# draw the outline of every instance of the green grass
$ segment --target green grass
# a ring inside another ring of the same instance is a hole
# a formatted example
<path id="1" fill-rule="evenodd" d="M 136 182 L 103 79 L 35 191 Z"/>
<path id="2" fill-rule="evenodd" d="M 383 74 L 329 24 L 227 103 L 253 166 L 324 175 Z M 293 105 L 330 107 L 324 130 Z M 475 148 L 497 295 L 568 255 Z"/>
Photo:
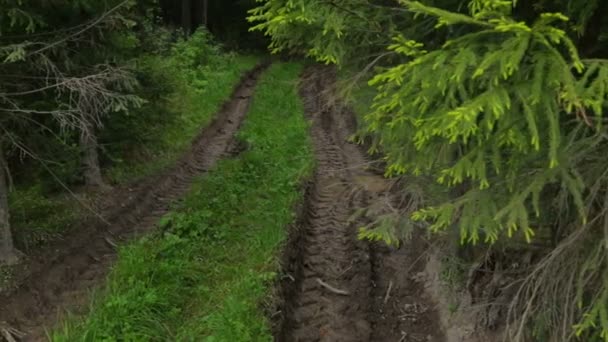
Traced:
<path id="1" fill-rule="evenodd" d="M 67 194 L 59 196 L 46 196 L 41 188 L 40 183 L 26 188 L 22 186 L 16 189 L 9 194 L 9 201 L 11 224 L 11 228 L 14 233 L 14 238 L 17 248 L 26 253 L 35 248 L 45 244 L 49 241 L 59 237 L 76 222 L 85 210 L 83 209 L 75 198 Z"/>
<path id="2" fill-rule="evenodd" d="M 267 300 L 278 269 L 278 255 L 285 240 L 289 224 L 293 222 L 295 205 L 302 200 L 302 181 L 312 175 L 313 157 L 307 132 L 308 124 L 303 117 L 303 109 L 295 88 L 295 82 L 301 69 L 299 64 L 275 64 L 262 78 L 255 94 L 250 113 L 238 137 L 248 148 L 237 157 L 221 161 L 210 173 L 197 181 L 193 189 L 179 206 L 161 220 L 161 232 L 121 249 L 119 260 L 109 277 L 107 288 L 96 295 L 90 314 L 82 320 L 70 320 L 51 337 L 55 341 L 272 341 L 269 324 L 262 304 Z"/>
<path id="3" fill-rule="evenodd" d="M 179 67 L 172 66 L 180 61 L 167 61 L 165 56 L 152 56 L 145 62 L 152 63 L 153 68 L 166 68 L 177 73 L 185 73 L 189 75 L 165 75 L 165 77 L 173 77 L 177 78 L 174 91 L 165 99 L 162 108 L 152 108 L 151 110 L 162 110 L 170 113 L 158 113 L 159 116 L 170 114 L 173 118 L 168 122 L 161 122 L 155 125 L 146 123 L 141 124 L 146 130 L 145 134 L 148 138 L 146 144 L 137 146 L 135 150 L 122 151 L 118 145 L 119 152 L 113 159 L 113 166 L 104 172 L 106 176 L 112 183 L 123 183 L 154 174 L 173 163 L 189 146 L 192 140 L 201 129 L 210 123 L 214 115 L 220 108 L 224 101 L 228 99 L 243 73 L 253 68 L 259 61 L 259 57 L 246 55 L 229 55 L 217 56 L 222 62 L 196 70 L 184 70 Z"/>

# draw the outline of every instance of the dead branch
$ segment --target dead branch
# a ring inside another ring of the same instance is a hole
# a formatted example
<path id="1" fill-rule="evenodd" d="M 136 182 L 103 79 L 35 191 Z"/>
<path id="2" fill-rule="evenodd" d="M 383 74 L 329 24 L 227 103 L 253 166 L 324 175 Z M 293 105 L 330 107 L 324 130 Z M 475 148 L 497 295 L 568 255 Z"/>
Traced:
<path id="1" fill-rule="evenodd" d="M 328 290 L 333 293 L 340 295 L 349 296 L 350 294 L 349 292 L 342 290 L 336 288 L 326 283 L 322 280 L 320 278 L 316 278 L 317 283 L 321 284 L 320 285 Z"/>
<path id="2" fill-rule="evenodd" d="M 393 286 L 393 282 L 392 279 L 389 283 L 389 285 L 386 294 L 384 298 L 384 304 L 388 304 L 387 303 L 390 297 L 391 291 Z"/>
<path id="3" fill-rule="evenodd" d="M 115 249 L 118 249 L 118 245 L 110 238 L 109 237 L 105 237 L 104 239 L 106 243 L 110 246 Z"/>
<path id="4" fill-rule="evenodd" d="M 21 339 L 26 336 L 26 334 L 14 328 L 9 327 L 4 324 L 3 323 L 1 327 L 0 325 L 0 336 L 1 336 L 8 342 L 17 342 L 17 339 Z"/>
<path id="5" fill-rule="evenodd" d="M 51 43 L 31 53 L 33 54 L 39 54 L 47 50 L 51 49 L 72 39 L 83 34 L 84 33 L 89 30 L 96 26 L 108 17 L 108 16 L 124 6 L 129 1 L 126 0 L 109 10 L 105 12 L 98 18 L 94 20 L 90 23 L 74 33 L 70 35 L 68 35 L 63 38 Z"/>

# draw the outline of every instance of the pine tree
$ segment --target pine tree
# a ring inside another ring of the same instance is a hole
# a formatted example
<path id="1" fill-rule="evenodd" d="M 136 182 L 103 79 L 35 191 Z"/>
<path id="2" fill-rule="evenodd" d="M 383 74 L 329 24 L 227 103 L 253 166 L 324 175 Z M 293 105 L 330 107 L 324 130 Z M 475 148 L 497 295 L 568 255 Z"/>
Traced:
<path id="1" fill-rule="evenodd" d="M 134 5 L 134 1 L 115 1 L 103 2 L 86 0 L 45 2 L 18 0 L 0 0 L 0 229 L 0 264 L 14 262 L 17 253 L 14 249 L 9 221 L 8 192 L 6 153 L 16 150 L 29 157 L 35 157 L 28 145 L 32 132 L 41 132 L 45 139 L 55 139 L 67 132 L 81 132 L 87 145 L 83 152 L 87 167 L 99 170 L 95 134 L 109 114 L 142 104 L 140 97 L 132 95 L 136 82 L 121 60 L 120 52 L 134 40 L 123 32 L 134 24 L 127 16 L 128 10 Z M 97 172 L 87 179 L 100 184 L 100 174 Z"/>

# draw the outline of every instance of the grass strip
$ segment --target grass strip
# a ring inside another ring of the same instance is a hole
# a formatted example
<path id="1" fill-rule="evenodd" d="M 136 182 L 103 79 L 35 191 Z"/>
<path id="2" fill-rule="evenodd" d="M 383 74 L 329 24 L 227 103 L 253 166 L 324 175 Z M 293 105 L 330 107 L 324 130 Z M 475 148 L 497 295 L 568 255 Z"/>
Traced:
<path id="1" fill-rule="evenodd" d="M 184 201 L 161 220 L 159 233 L 122 248 L 118 262 L 109 276 L 107 288 L 96 296 L 90 314 L 83 320 L 70 320 L 50 337 L 55 341 L 272 341 L 270 327 L 262 305 L 268 297 L 278 269 L 278 255 L 286 237 L 288 225 L 295 219 L 294 207 L 303 197 L 301 183 L 312 174 L 314 160 L 302 106 L 296 90 L 296 80 L 302 66 L 298 64 L 274 64 L 262 77 L 255 93 L 251 110 L 237 138 L 248 148 L 237 157 L 221 161 L 209 174 L 200 178 Z"/>

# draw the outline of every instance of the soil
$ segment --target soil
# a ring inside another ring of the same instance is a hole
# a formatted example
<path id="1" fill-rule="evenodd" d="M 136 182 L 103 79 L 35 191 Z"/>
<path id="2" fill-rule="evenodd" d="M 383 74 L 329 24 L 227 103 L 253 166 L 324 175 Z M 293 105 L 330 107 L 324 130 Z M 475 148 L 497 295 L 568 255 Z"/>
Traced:
<path id="1" fill-rule="evenodd" d="M 423 274 L 426 288 L 431 295 L 439 304 L 442 329 L 446 332 L 447 342 L 494 342 L 505 341 L 505 332 L 502 326 L 497 329 L 489 329 L 481 323 L 483 317 L 487 317 L 487 309 L 491 306 L 486 303 L 475 303 L 474 299 L 469 291 L 465 289 L 459 289 L 446 285 L 441 279 L 442 250 L 438 247 L 434 247 L 429 252 L 430 256 L 427 263 Z"/>
<path id="2" fill-rule="evenodd" d="M 208 170 L 221 158 L 235 149 L 234 138 L 247 112 L 258 77 L 266 66 L 261 65 L 245 75 L 235 89 L 230 99 L 223 106 L 212 123 L 200 132 L 193 142 L 191 147 L 178 161 L 175 165 L 161 174 L 145 180 L 130 188 L 114 189 L 108 194 L 107 205 L 101 210 L 100 215 L 79 227 L 69 236 L 32 255 L 15 271 L 14 286 L 0 294 L 0 332 L 6 333 L 11 328 L 14 337 L 23 334 L 22 341 L 37 341 L 46 340 L 46 329 L 50 328 L 68 312 L 78 315 L 87 312 L 91 291 L 102 284 L 117 256 L 116 246 L 154 229 L 157 222 L 170 208 L 172 203 L 185 195 L 194 179 Z"/>
<path id="3" fill-rule="evenodd" d="M 296 341 L 391 341 L 398 342 L 445 341 L 435 303 L 426 293 L 425 288 L 418 275 L 424 268 L 426 246 L 415 239 L 396 250 L 382 245 L 365 242 L 356 238 L 360 222 L 352 216 L 355 211 L 389 195 L 390 186 L 387 180 L 365 167 L 370 163 L 358 146 L 348 142 L 348 138 L 356 127 L 355 117 L 349 109 L 341 106 L 335 95 L 335 71 L 328 67 L 313 66 L 307 69 L 302 77 L 301 91 L 307 116 L 312 122 L 311 132 L 317 163 L 315 175 L 308 189 L 302 213 L 285 250 L 282 280 L 278 292 L 281 299 L 274 315 L 276 340 L 289 342 Z"/>

